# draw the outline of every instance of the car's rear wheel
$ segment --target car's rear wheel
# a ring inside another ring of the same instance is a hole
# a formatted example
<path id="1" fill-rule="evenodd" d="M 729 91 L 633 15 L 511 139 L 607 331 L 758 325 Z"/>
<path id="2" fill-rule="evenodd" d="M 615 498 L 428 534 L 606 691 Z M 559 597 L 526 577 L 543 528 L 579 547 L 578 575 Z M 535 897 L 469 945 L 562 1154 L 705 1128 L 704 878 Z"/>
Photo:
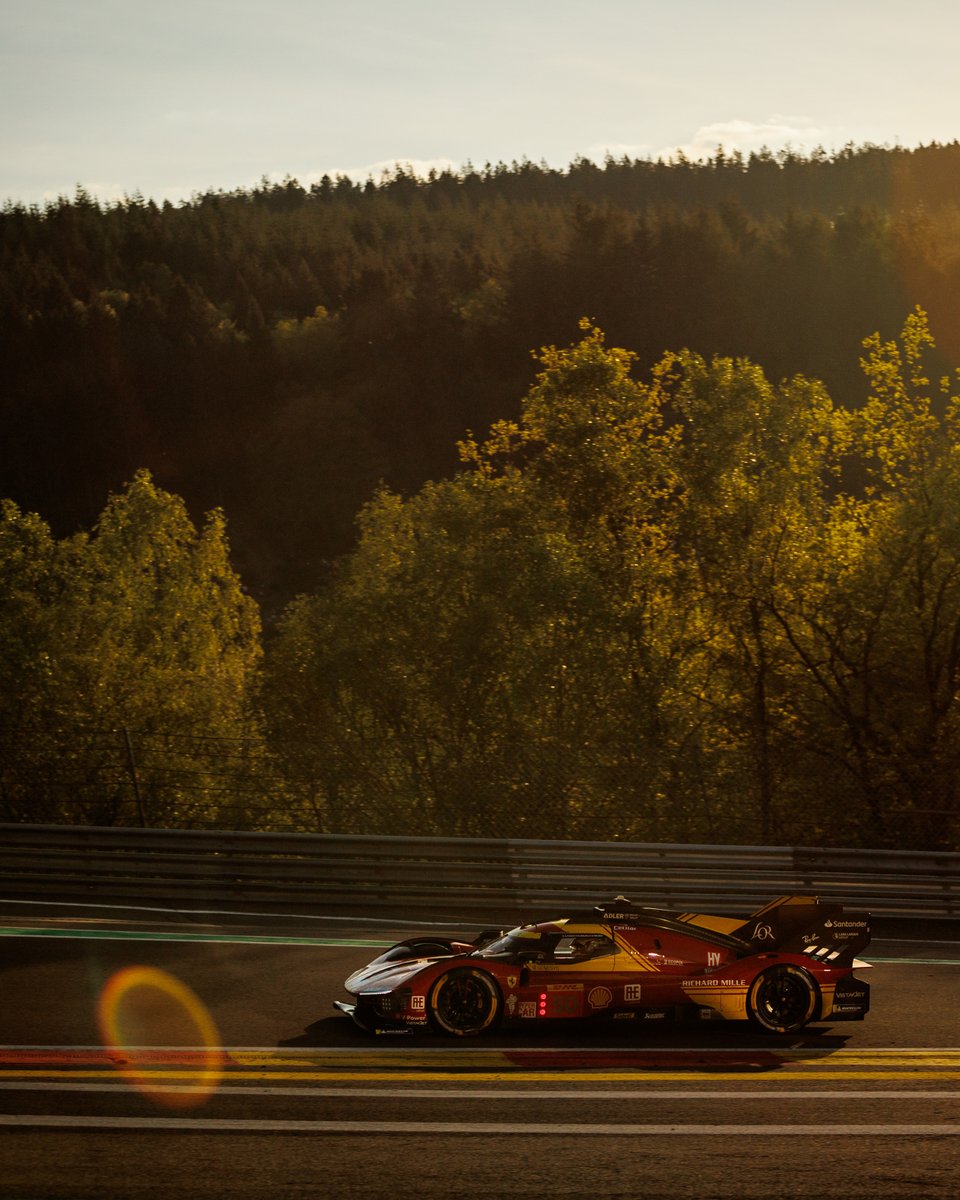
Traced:
<path id="1" fill-rule="evenodd" d="M 498 984 L 487 972 L 471 968 L 458 968 L 445 973 L 436 982 L 429 993 L 428 1014 L 433 1025 L 442 1032 L 457 1036 L 473 1036 L 494 1029 L 501 1015 L 501 998 Z"/>
<path id="2" fill-rule="evenodd" d="M 819 992 L 816 984 L 807 972 L 793 965 L 783 964 L 764 970 L 755 980 L 748 991 L 747 1012 L 751 1021 L 766 1032 L 791 1033 L 800 1029 L 816 1016 L 819 1005 Z"/>

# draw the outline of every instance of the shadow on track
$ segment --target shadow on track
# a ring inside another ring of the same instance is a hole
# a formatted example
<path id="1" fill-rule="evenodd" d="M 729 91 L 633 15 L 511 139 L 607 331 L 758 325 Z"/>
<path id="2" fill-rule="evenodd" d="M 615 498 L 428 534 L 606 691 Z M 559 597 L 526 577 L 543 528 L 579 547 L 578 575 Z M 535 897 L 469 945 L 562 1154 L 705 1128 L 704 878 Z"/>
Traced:
<path id="1" fill-rule="evenodd" d="M 636 1068 L 642 1070 L 661 1070 L 754 1072 L 778 1070 L 802 1057 L 805 1061 L 828 1057 L 847 1046 L 849 1033 L 836 1033 L 829 1025 L 813 1025 L 794 1035 L 765 1035 L 742 1024 L 704 1026 L 682 1022 L 659 1022 L 656 1028 L 638 1025 L 627 1031 L 621 1021 L 542 1021 L 533 1028 L 510 1028 L 488 1037 L 453 1039 L 424 1031 L 405 1036 L 379 1037 L 365 1033 L 346 1017 L 329 1017 L 314 1021 L 299 1035 L 278 1041 L 278 1048 L 337 1048 L 409 1050 L 411 1057 L 420 1049 L 438 1049 L 455 1052 L 499 1051 L 511 1069 L 555 1070 Z M 399 1052 L 397 1066 L 402 1066 L 403 1054 Z"/>

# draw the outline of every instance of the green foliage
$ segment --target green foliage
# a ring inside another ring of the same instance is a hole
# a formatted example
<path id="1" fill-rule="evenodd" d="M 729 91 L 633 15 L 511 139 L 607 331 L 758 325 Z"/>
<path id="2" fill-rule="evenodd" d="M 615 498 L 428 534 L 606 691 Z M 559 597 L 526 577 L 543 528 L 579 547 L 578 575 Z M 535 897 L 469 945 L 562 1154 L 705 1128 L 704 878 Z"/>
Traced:
<path id="1" fill-rule="evenodd" d="M 140 470 L 87 531 L 58 539 L 44 521 L 6 500 L 0 516 L 0 812 L 9 819 L 276 826 L 349 832 L 959 848 L 960 760 L 960 378 L 942 375 L 926 311 L 914 308 L 897 338 L 864 341 L 864 400 L 854 408 L 836 405 L 822 383 L 798 374 L 775 381 L 750 358 L 671 351 L 644 371 L 635 353 L 610 345 L 594 320 L 583 320 L 573 345 L 545 347 L 519 413 L 459 442 L 460 470 L 407 493 L 382 485 L 359 512 L 355 550 L 340 559 L 323 585 L 286 606 L 262 655 L 258 611 L 230 563 L 222 513 L 213 511 L 198 531 L 182 502 Z M 280 331 L 276 345 L 316 341 L 333 363 L 344 350 L 344 327 L 318 310 Z M 293 388 L 285 403 L 302 429 L 335 431 L 334 409 Z M 582 213 L 583 235 L 608 235 Z"/>
<path id="2" fill-rule="evenodd" d="M 146 472 L 139 472 L 124 492 L 111 498 L 92 534 L 81 533 L 58 542 L 40 519 L 5 503 L 0 528 L 0 648 L 0 737 L 4 741 L 1 808 L 6 819 L 35 820 L 64 819 L 109 824 L 140 820 L 126 753 L 126 738 L 136 743 L 138 780 L 150 800 L 146 817 L 152 824 L 210 823 L 221 805 L 232 801 L 204 771 L 203 739 L 227 736 L 239 743 L 258 734 L 252 705 L 260 661 L 259 614 L 230 565 L 222 514 L 212 513 L 198 534 L 179 499 L 158 489 Z M 41 781 L 64 755 L 70 762 L 47 787 Z"/>
<path id="3" fill-rule="evenodd" d="M 486 440 L 461 443 L 462 473 L 406 499 L 384 489 L 361 513 L 359 542 L 326 589 L 288 609 L 271 654 L 267 706 L 286 758 L 297 747 L 296 778 L 309 780 L 309 804 L 322 828 L 432 833 L 898 845 L 918 832 L 925 846 L 957 846 L 958 727 L 955 699 L 960 682 L 960 467 L 953 435 L 955 398 L 937 408 L 926 394 L 931 336 L 920 311 L 911 314 L 897 343 L 867 339 L 868 400 L 856 414 L 836 409 L 822 385 L 799 376 L 774 385 L 754 363 L 687 352 L 665 355 L 642 383 L 633 378 L 634 355 L 611 347 L 590 321 L 576 345 L 542 350 L 539 373 L 516 422 L 499 421 Z M 857 496 L 844 488 L 852 463 L 869 487 Z"/>
<path id="4" fill-rule="evenodd" d="M 779 601 L 776 616 L 797 658 L 783 702 L 793 721 L 796 736 L 834 782 L 822 798 L 837 793 L 843 800 L 818 815 L 816 828 L 832 827 L 837 840 L 899 846 L 917 838 L 924 846 L 955 848 L 958 842 L 957 754 L 960 620 L 958 521 L 960 517 L 960 475 L 953 415 L 959 402 L 944 379 L 938 401 L 929 395 L 929 352 L 934 348 L 924 312 L 918 309 L 907 318 L 900 341 L 883 343 L 875 336 L 867 339 L 864 366 L 871 393 L 853 421 L 846 452 L 859 458 L 868 487 L 863 499 L 840 494 L 829 507 L 813 549 L 806 587 Z"/>
<path id="5" fill-rule="evenodd" d="M 414 825 L 433 833 L 481 834 L 497 826 L 522 828 L 531 799 L 528 776 L 520 759 L 547 759 L 556 770 L 555 746 L 575 743 L 585 708 L 597 701 L 571 681 L 585 677 L 595 686 L 591 641 L 582 634 L 604 610 L 593 596 L 591 620 L 581 609 L 591 606 L 590 581 L 576 551 L 546 514 L 529 505 L 516 475 L 498 479 L 478 475 L 428 487 L 406 504 L 384 492 L 363 512 L 361 546 L 339 573 L 329 593 L 294 605 L 284 620 L 272 660 L 271 707 L 290 746 L 299 744 L 302 761 L 298 771 L 315 779 L 315 800 L 321 822 L 338 826 L 346 817 L 382 833 Z M 338 769 L 329 775 L 330 757 Z"/>

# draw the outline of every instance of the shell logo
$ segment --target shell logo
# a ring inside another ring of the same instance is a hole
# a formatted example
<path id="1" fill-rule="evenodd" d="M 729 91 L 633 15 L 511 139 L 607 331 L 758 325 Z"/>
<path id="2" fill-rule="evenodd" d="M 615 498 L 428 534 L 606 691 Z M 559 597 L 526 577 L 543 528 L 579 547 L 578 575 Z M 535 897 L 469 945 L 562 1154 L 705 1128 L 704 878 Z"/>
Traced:
<path id="1" fill-rule="evenodd" d="M 587 1001 L 590 1007 L 597 1009 L 608 1007 L 612 1001 L 612 992 L 607 987 L 594 987 L 588 994 Z"/>

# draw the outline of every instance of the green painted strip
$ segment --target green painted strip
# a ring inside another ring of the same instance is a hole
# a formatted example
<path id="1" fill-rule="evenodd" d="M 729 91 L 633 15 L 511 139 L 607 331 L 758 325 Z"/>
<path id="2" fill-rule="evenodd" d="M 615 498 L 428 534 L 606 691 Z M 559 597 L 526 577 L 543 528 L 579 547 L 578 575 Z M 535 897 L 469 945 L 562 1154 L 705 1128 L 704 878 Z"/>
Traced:
<path id="1" fill-rule="evenodd" d="M 159 941 L 185 943 L 269 945 L 298 945 L 320 947 L 371 948 L 390 948 L 396 941 L 378 939 L 260 935 L 185 933 L 88 929 L 69 929 L 22 927 L 0 927 L 0 937 L 49 938 L 133 941 Z M 927 958 L 870 956 L 866 961 L 879 964 L 916 965 L 960 965 L 960 958 Z"/>
<path id="2" fill-rule="evenodd" d="M 321 947 L 386 948 L 395 945 L 394 941 L 348 938 L 320 938 L 262 935 L 245 935 L 106 930 L 67 930 L 52 928 L 0 927 L 0 937 L 47 938 L 133 941 L 160 941 L 184 943 L 228 944 L 299 945 Z"/>

